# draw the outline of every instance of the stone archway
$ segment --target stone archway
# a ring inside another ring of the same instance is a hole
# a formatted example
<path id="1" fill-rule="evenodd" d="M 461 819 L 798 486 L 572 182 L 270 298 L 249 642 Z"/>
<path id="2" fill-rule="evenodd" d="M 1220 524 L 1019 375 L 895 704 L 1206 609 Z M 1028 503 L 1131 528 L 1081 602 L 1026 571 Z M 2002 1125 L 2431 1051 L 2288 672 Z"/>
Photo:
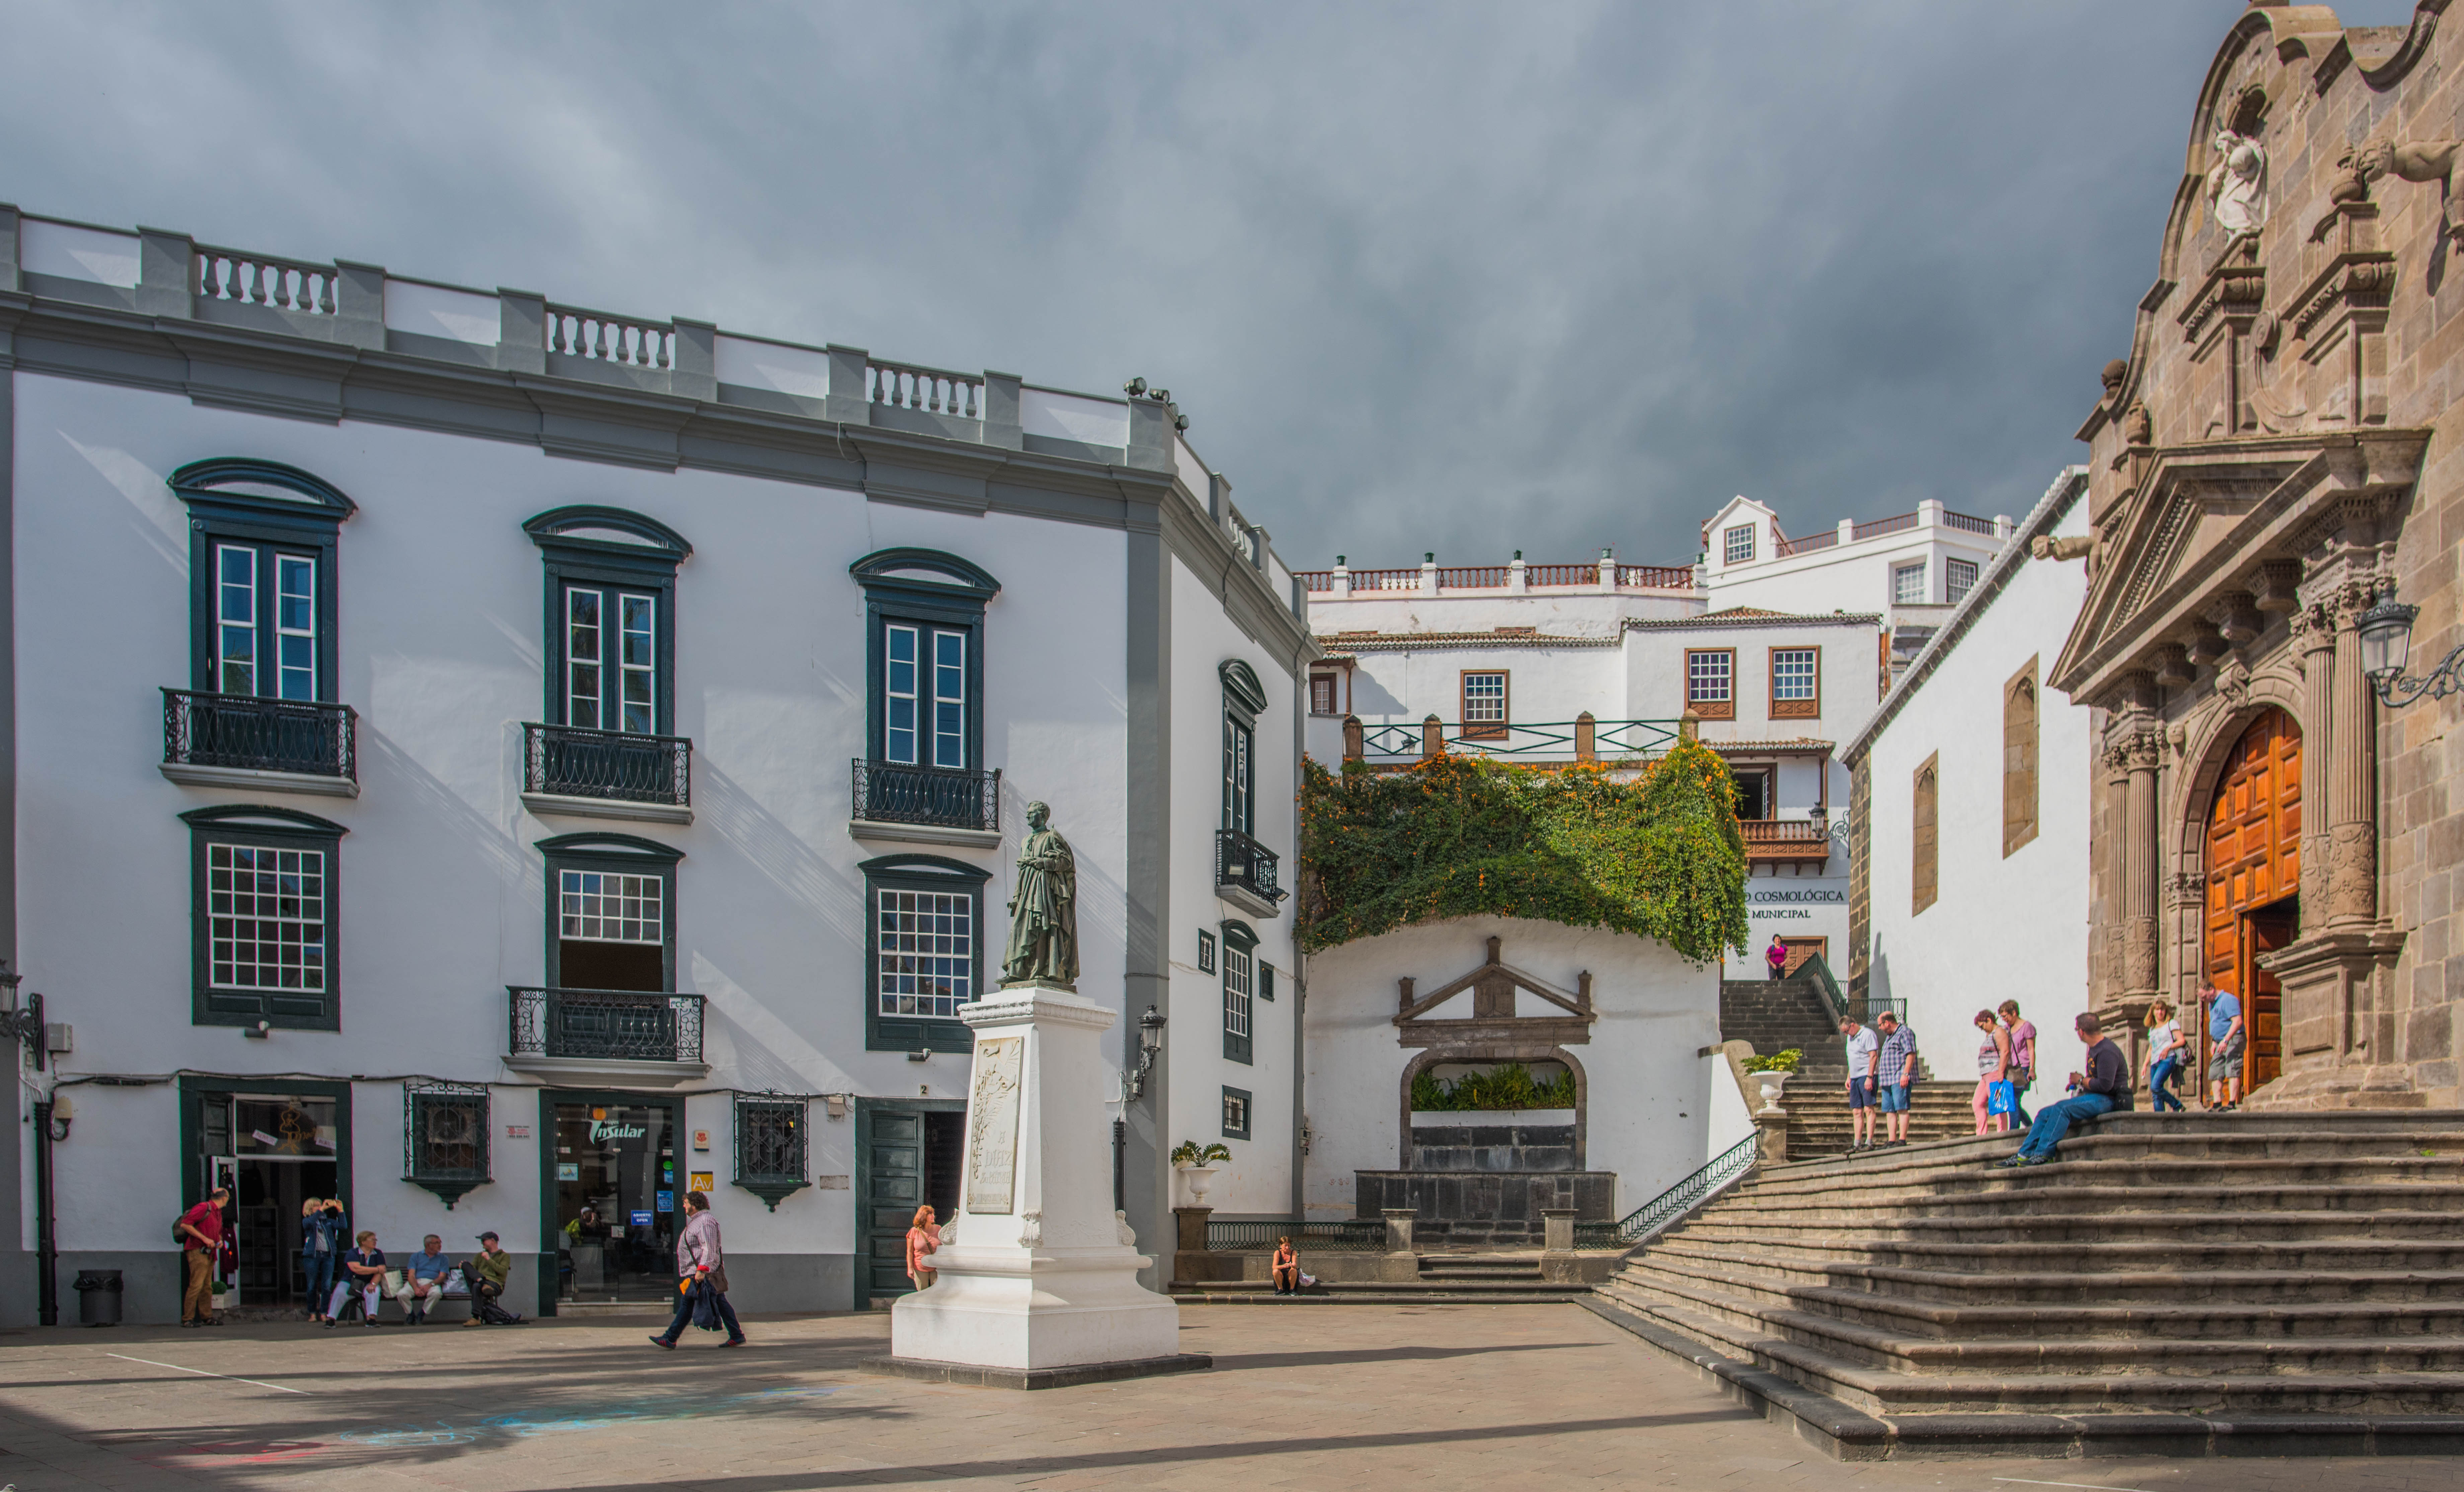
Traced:
<path id="1" fill-rule="evenodd" d="M 2244 1090 L 2266 1083 L 2282 1071 L 2281 988 L 2260 957 L 2294 942 L 2300 926 L 2302 823 L 2302 732 L 2283 709 L 2269 707 L 2245 727 L 2225 757 L 2205 810 L 2204 868 L 2206 882 L 2200 931 L 2200 972 L 2203 982 L 2241 998 L 2248 1037 Z"/>

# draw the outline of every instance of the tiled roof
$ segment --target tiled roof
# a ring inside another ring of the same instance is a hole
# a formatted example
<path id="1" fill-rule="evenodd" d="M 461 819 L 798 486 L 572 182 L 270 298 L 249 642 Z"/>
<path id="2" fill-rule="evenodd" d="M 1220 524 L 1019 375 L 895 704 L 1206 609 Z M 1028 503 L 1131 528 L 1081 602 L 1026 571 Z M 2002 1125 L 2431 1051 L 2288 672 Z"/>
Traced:
<path id="1" fill-rule="evenodd" d="M 1717 754 L 1757 754 L 1831 752 L 1836 744 L 1831 741 L 1807 737 L 1794 738 L 1735 741 L 1705 740 L 1701 743 Z"/>
<path id="2" fill-rule="evenodd" d="M 1443 648 L 1614 647 L 1619 646 L 1619 637 L 1542 635 L 1524 631 L 1493 632 L 1424 632 L 1320 634 L 1316 639 L 1329 658 L 1370 652 L 1402 651 Z"/>
<path id="3" fill-rule="evenodd" d="M 1883 621 L 1880 613 L 1791 614 L 1748 607 L 1735 607 L 1686 618 L 1657 620 L 1627 619 L 1622 625 L 1628 630 L 1716 629 L 1726 627 L 1810 626 L 1830 625 L 1873 627 Z"/>

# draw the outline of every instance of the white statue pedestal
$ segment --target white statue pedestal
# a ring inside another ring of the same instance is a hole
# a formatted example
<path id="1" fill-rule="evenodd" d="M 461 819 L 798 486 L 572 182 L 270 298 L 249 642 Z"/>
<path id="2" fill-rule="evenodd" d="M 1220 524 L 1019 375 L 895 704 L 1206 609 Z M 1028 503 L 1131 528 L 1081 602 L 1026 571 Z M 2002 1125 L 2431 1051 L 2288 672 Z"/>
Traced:
<path id="1" fill-rule="evenodd" d="M 1039 1388 L 1209 1368 L 1211 1358 L 1177 1351 L 1177 1306 L 1139 1284 L 1136 1272 L 1152 1263 L 1111 1206 L 1111 1142 L 1103 1097 L 1112 1084 L 1098 1040 L 1117 1018 L 1097 1003 L 1055 985 L 1010 986 L 962 1011 L 975 1033 L 960 1206 L 933 1260 L 938 1275 L 930 1288 L 897 1299 L 891 1312 L 891 1356 L 867 1366 L 901 1375 L 994 1386 Z"/>

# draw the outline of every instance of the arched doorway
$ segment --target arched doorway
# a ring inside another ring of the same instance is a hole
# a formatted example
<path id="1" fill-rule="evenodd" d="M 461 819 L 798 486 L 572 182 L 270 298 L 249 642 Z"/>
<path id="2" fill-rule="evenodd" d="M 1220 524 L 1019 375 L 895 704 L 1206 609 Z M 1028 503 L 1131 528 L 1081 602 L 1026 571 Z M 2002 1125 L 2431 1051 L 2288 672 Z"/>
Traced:
<path id="1" fill-rule="evenodd" d="M 2280 988 L 2275 978 L 2255 963 L 2256 956 L 2293 942 L 2298 931 L 2301 813 L 2301 735 L 2298 724 L 2281 709 L 2269 709 L 2248 727 L 2228 757 L 2210 809 L 2207 841 L 2206 981 L 2243 998 L 2248 1034 L 2244 1092 L 2281 1072 Z"/>

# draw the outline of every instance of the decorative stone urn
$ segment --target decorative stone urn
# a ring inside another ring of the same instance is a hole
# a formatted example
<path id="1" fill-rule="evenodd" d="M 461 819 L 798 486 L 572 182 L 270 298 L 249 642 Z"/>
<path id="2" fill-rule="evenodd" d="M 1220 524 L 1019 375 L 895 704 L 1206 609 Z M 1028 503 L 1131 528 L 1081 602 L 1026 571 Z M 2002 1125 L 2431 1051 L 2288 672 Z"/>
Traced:
<path id="1" fill-rule="evenodd" d="M 1181 1165 L 1177 1168 L 1184 1178 L 1190 1206 L 1203 1206 L 1219 1167 L 1212 1163 L 1201 1165 Z"/>
<path id="2" fill-rule="evenodd" d="M 1779 1103 L 1785 1084 L 1792 1074 L 1782 1071 L 1759 1071 L 1749 1075 L 1759 1087 L 1762 1102 L 1757 1113 L 1780 1113 Z"/>

